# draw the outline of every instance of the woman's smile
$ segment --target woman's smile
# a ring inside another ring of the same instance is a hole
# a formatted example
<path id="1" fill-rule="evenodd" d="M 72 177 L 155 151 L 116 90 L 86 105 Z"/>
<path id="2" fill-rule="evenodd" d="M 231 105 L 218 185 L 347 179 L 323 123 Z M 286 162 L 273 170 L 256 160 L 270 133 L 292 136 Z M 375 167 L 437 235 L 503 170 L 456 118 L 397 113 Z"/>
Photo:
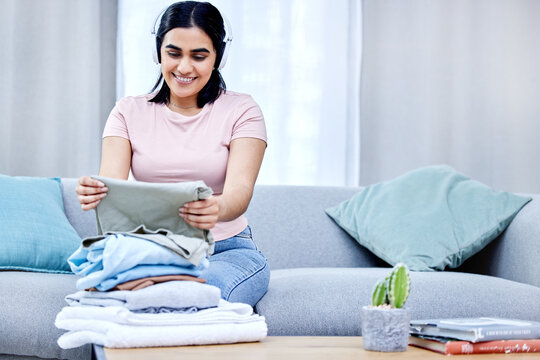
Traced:
<path id="1" fill-rule="evenodd" d="M 192 83 L 193 81 L 197 79 L 197 77 L 187 77 L 175 74 L 176 73 L 172 73 L 173 76 L 175 80 L 179 83 L 183 85 L 188 85 Z"/>
<path id="2" fill-rule="evenodd" d="M 177 75 L 174 73 L 172 73 L 174 79 L 182 85 L 188 85 L 190 84 L 197 79 L 197 76 L 192 77 Z"/>

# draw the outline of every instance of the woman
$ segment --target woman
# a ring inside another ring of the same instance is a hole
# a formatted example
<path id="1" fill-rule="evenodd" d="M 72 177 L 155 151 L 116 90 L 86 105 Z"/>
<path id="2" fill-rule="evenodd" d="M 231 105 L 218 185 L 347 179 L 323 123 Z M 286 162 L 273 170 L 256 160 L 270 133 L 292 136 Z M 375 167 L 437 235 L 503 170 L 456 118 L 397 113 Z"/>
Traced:
<path id="1" fill-rule="evenodd" d="M 213 189 L 214 195 L 207 199 L 188 203 L 179 209 L 179 215 L 189 224 L 200 229 L 210 229 L 215 241 L 215 252 L 210 258 L 210 267 L 201 275 L 207 282 L 220 288 L 224 299 L 254 305 L 266 292 L 269 279 L 269 270 L 265 258 L 256 248 L 251 237 L 251 231 L 243 214 L 248 207 L 266 147 L 266 133 L 263 116 L 258 106 L 249 95 L 225 91 L 225 84 L 219 72 L 220 64 L 227 44 L 223 18 L 216 8 L 208 3 L 186 1 L 173 4 L 166 9 L 155 32 L 156 39 L 157 61 L 161 64 L 161 74 L 152 91 L 160 87 L 158 92 L 119 100 L 109 116 L 103 133 L 101 162 L 99 174 L 106 177 L 128 179 L 130 168 L 135 180 L 150 182 L 176 182 L 202 180 Z M 94 209 L 108 192 L 103 183 L 84 175 L 79 180 L 77 192 L 83 210 Z"/>

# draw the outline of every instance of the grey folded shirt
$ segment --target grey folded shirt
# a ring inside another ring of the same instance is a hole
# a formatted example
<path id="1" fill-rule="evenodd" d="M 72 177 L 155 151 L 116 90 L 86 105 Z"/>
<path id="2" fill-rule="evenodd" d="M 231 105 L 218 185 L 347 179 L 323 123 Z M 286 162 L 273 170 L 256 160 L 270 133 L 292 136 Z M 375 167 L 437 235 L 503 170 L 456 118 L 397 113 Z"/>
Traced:
<path id="1" fill-rule="evenodd" d="M 159 308 L 163 307 L 180 309 L 194 307 L 201 308 L 217 307 L 220 300 L 221 294 L 220 289 L 214 286 L 191 281 L 171 281 L 157 284 L 138 290 L 122 290 L 102 292 L 96 291 L 79 291 L 73 294 L 67 295 L 64 300 L 71 306 L 83 305 L 102 306 L 120 306 L 125 307 L 130 310 L 136 310 L 155 307 Z"/>
<path id="2" fill-rule="evenodd" d="M 104 183 L 109 189 L 106 197 L 102 199 L 96 210 L 98 236 L 86 237 L 81 244 L 86 247 L 110 234 L 119 233 L 127 234 L 151 240 L 176 252 L 194 263 L 198 263 L 202 257 L 212 255 L 214 248 L 214 241 L 210 231 L 196 228 L 186 223 L 183 218 L 179 216 L 179 208 L 188 202 L 205 199 L 212 195 L 212 189 L 202 181 L 195 181 L 175 183 L 152 183 L 114 179 L 98 176 L 91 176 Z"/>

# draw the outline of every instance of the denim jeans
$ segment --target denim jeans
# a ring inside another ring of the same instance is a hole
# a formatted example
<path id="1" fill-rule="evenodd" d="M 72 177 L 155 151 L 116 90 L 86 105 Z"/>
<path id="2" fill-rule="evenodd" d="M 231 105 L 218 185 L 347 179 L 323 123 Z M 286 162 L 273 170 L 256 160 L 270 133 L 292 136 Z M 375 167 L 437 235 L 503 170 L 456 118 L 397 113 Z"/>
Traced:
<path id="1" fill-rule="evenodd" d="M 213 285 L 221 289 L 221 297 L 226 300 L 232 302 L 240 302 L 249 304 L 253 306 L 259 301 L 266 292 L 268 287 L 270 276 L 270 270 L 265 257 L 257 248 L 252 239 L 252 234 L 249 226 L 240 233 L 230 238 L 216 242 L 214 253 L 209 259 L 210 265 L 207 269 L 202 271 L 200 277 L 206 279 L 208 284 Z"/>

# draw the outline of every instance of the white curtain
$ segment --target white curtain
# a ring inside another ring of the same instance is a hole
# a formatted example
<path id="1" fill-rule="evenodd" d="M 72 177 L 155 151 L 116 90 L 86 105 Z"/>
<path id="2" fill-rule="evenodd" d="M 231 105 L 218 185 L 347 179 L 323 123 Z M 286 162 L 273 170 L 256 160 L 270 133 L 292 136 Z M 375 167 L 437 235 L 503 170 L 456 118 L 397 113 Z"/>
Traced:
<path id="1" fill-rule="evenodd" d="M 540 192 L 540 169 L 538 165 L 540 122 L 540 20 L 540 2 L 535 0 L 300 0 L 285 1 L 215 0 L 214 4 L 231 19 L 235 39 L 224 75 L 229 89 L 252 94 L 266 115 L 270 143 L 258 183 L 342 185 L 366 185 L 387 180 L 420 166 L 445 163 L 495 188 L 518 192 Z M 107 0 L 1 0 L 0 36 L 0 173 L 13 175 L 77 176 L 98 171 L 101 130 L 116 97 L 149 92 L 159 70 L 151 61 L 151 26 L 157 14 L 173 1 L 120 0 L 118 19 L 117 73 L 115 82 L 116 2 Z"/>
<path id="2" fill-rule="evenodd" d="M 498 189 L 517 192 L 540 192 L 539 140 L 540 126 L 540 0 L 363 0 L 364 35 L 361 99 L 361 184 L 369 184 L 389 179 L 420 166 L 443 163 L 448 164 L 469 176 Z"/>
<path id="3" fill-rule="evenodd" d="M 114 86 L 117 2 L 104 0 L 53 0 L 43 1 L 21 0 L 1 0 L 0 25 L 0 69 L 1 73 L 0 92 L 0 173 L 11 175 L 76 177 L 85 174 L 97 173 L 100 156 L 101 131 L 107 115 L 115 101 Z"/>
<path id="4" fill-rule="evenodd" d="M 242 0 L 216 0 L 211 2 L 226 15 L 232 26 L 234 38 L 223 75 L 229 90 L 250 93 L 261 107 L 265 116 L 269 140 L 269 144 L 258 180 L 258 184 L 355 185 L 359 180 L 359 99 L 361 59 L 361 2 L 354 0 L 284 0 L 264 1 Z M 158 14 L 173 1 L 119 0 L 117 98 L 149 92 L 159 73 L 159 66 L 153 63 L 151 54 L 153 43 L 150 35 L 153 23 Z"/>

